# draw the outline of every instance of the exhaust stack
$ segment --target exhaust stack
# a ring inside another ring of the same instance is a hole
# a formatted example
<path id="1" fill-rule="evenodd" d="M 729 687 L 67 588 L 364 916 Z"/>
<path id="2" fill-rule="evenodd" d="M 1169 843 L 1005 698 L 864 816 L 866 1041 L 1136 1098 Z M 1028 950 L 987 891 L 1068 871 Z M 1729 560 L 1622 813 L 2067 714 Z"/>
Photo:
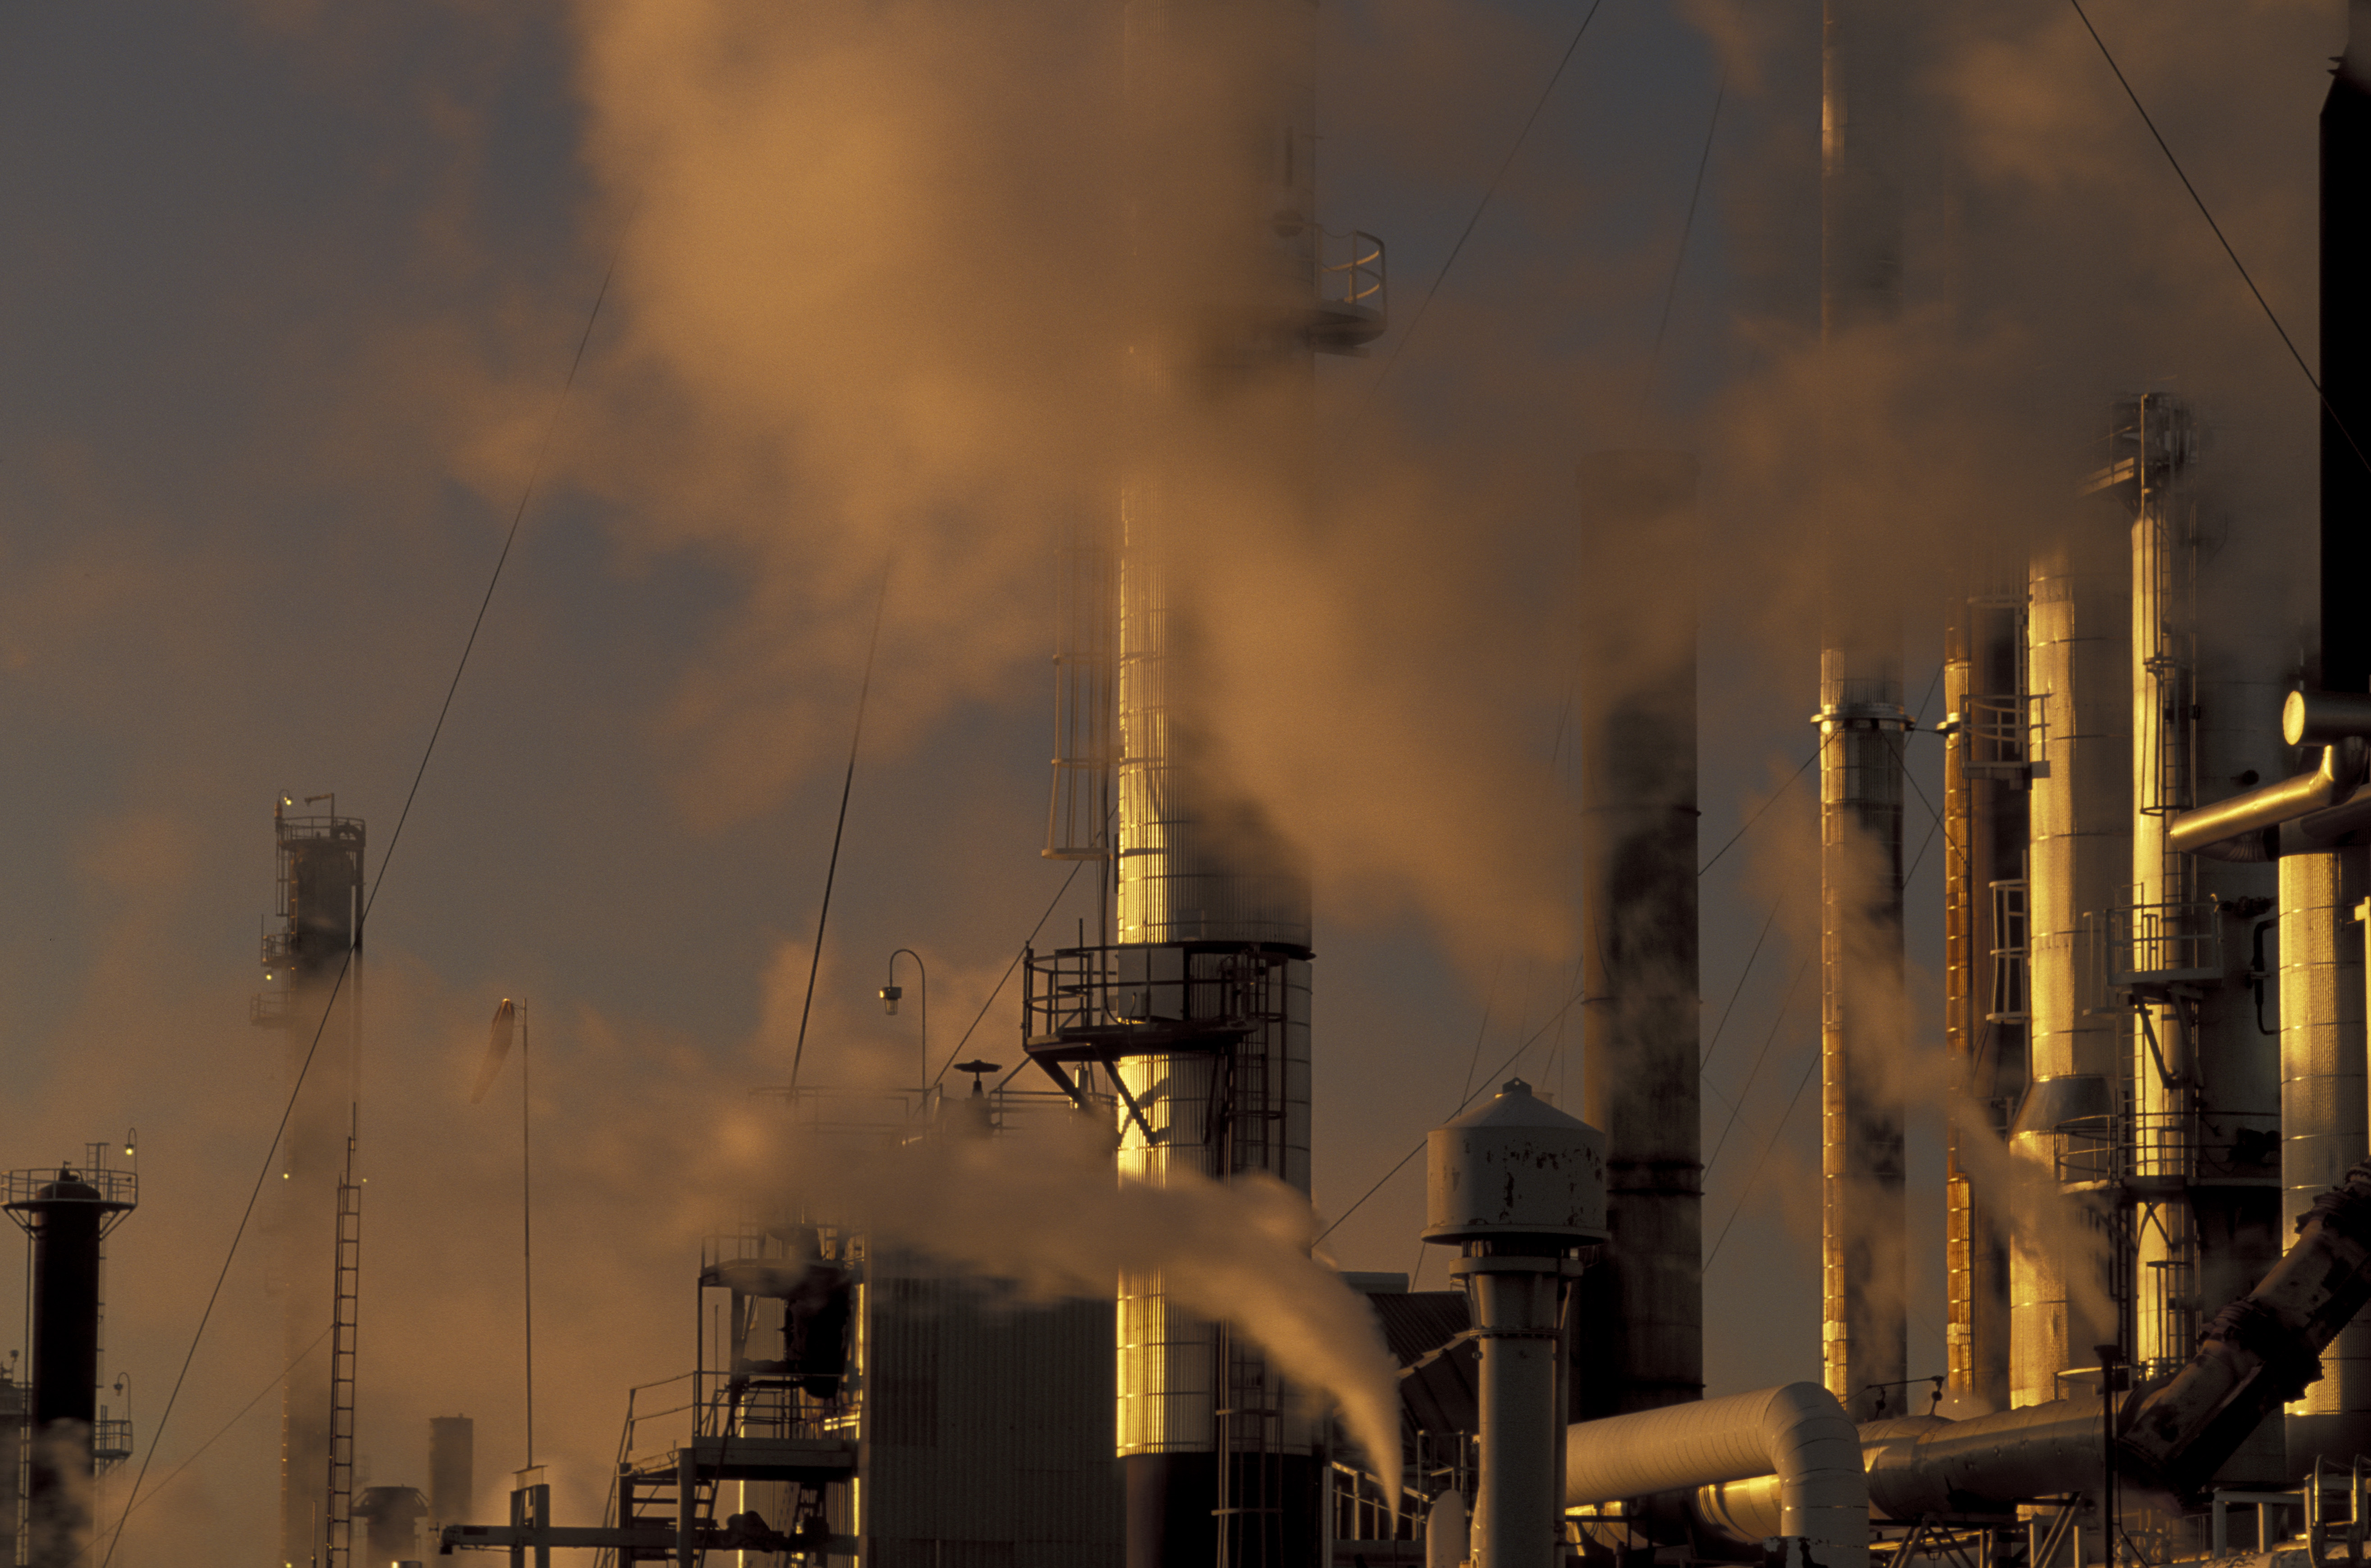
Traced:
<path id="1" fill-rule="evenodd" d="M 1683 452 L 1620 451 L 1593 454 L 1580 465 L 1581 715 L 1585 1117 L 1606 1135 L 1610 1247 L 1577 1289 L 1569 1401 L 1574 1414 L 1588 1419 L 1700 1399 L 1703 1388 L 1694 586 L 1696 462 Z M 1657 596 L 1639 591 L 1648 581 L 1663 584 Z"/>
<path id="2" fill-rule="evenodd" d="M 1869 573 L 1882 558 L 1873 529 L 1852 515 L 1844 478 L 1846 410 L 1833 405 L 1823 412 L 1822 611 L 1820 700 L 1822 833 L 1822 1351 L 1825 1386 L 1859 1419 L 1884 1413 L 1887 1395 L 1906 1378 L 1906 1203 L 1903 1159 L 1903 740 L 1910 720 L 1903 706 L 1899 617 Z M 1901 7 L 1885 0 L 1827 0 L 1824 8 L 1822 296 L 1824 351 L 1834 361 L 1891 329 L 1901 314 L 1903 236 Z"/>

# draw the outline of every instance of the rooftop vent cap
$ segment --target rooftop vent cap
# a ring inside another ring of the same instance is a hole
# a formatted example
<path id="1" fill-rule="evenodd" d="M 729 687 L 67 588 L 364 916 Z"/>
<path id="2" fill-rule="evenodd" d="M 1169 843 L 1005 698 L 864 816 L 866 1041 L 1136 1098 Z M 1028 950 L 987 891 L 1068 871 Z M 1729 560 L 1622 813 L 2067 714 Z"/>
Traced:
<path id="1" fill-rule="evenodd" d="M 1534 1096 L 1529 1085 L 1520 1078 L 1509 1080 L 1497 1096 L 1428 1135 L 1428 1241 L 1447 1244 L 1483 1242 L 1567 1248 L 1606 1240 L 1605 1135 Z"/>

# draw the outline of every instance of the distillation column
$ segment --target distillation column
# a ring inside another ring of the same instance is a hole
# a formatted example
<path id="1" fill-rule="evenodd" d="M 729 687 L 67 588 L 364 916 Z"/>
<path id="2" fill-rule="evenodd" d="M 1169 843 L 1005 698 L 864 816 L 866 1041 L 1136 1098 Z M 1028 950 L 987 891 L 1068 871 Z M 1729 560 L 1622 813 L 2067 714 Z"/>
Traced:
<path id="1" fill-rule="evenodd" d="M 2282 694 L 2283 653 L 2237 576 L 2253 566 L 2246 552 L 2201 550 L 2202 517 L 2190 475 L 2199 444 L 2191 412 L 2178 398 L 2154 392 L 2122 401 L 2113 421 L 2111 474 L 2132 515 L 2133 866 L 2131 893 L 2110 917 L 2110 972 L 2130 1009 L 2133 1362 L 2145 1379 L 2169 1375 L 2192 1356 L 2208 1311 L 2248 1292 L 2280 1253 L 2275 1186 L 2279 1082 L 2250 974 L 2255 938 L 2273 906 L 2274 868 L 2180 854 L 2168 842 L 2170 822 L 2202 796 L 2280 775 L 2284 762 L 2273 720 Z M 2226 1483 L 2273 1484 L 2284 1470 L 2277 1429 L 2268 1425 L 2226 1470 Z"/>
<path id="2" fill-rule="evenodd" d="M 1256 1172 L 1310 1190 L 1310 906 L 1305 871 L 1257 808 L 1216 776 L 1207 739 L 1214 718 L 1197 650 L 1205 629 L 1196 595 L 1227 591 L 1210 543 L 1221 529 L 1299 529 L 1309 520 L 1313 363 L 1306 326 L 1313 279 L 1314 10 L 1302 0 L 1132 0 L 1126 12 L 1133 235 L 1140 330 L 1129 352 L 1131 442 L 1123 490 L 1117 591 L 1116 930 L 1119 992 L 1127 1020 L 1239 1018 L 1241 1033 L 1118 1061 L 1116 1070 L 1144 1114 L 1125 1119 L 1118 1159 L 1124 1178 L 1158 1182 L 1181 1169 L 1222 1179 Z M 1118 1284 L 1118 1447 L 1126 1484 L 1129 1568 L 1256 1568 L 1314 1561 L 1323 1540 L 1317 1422 L 1258 1353 L 1221 1328 L 1176 1309 L 1157 1274 L 1126 1274 Z"/>
<path id="3" fill-rule="evenodd" d="M 353 1133 L 358 982 L 348 967 L 358 955 L 365 829 L 359 818 L 287 815 L 285 801 L 274 814 L 281 927 L 265 937 L 262 963 L 271 989 L 257 998 L 255 1019 L 283 1031 L 288 1081 L 305 1080 L 282 1151 L 283 1190 L 273 1225 L 279 1248 L 275 1287 L 282 1295 L 285 1347 L 293 1367 L 283 1386 L 280 1562 L 303 1565 L 331 1561 L 331 1516 L 335 1355 L 301 1355 L 330 1327 L 339 1309 L 341 1190 L 350 1171 L 348 1150 Z"/>
<path id="4" fill-rule="evenodd" d="M 2129 566 L 2125 530 L 2094 502 L 2077 509 L 2057 538 L 2037 541 L 2029 576 L 2028 669 L 2033 704 L 2028 855 L 2031 1084 L 2012 1131 L 2011 1150 L 2053 1177 L 2105 1173 L 2059 1169 L 2059 1156 L 2076 1147 L 2103 1161 L 2124 1064 L 2123 1032 L 2098 994 L 2103 967 L 2098 918 L 2122 892 L 2129 873 L 2131 828 Z M 2062 1372 L 2096 1364 L 2092 1346 L 2119 1339 L 2113 1305 L 2114 1216 L 2092 1195 L 2069 1195 L 2053 1216 L 2034 1216 L 2011 1237 L 2011 1402 L 2018 1407 L 2056 1399 Z"/>
<path id="5" fill-rule="evenodd" d="M 1703 1379 L 1695 682 L 1695 460 L 1684 452 L 1620 451 L 1593 454 L 1580 465 L 1581 719 L 1585 1116 L 1606 1134 L 1610 1244 L 1576 1295 L 1569 1408 L 1575 1419 L 1590 1419 L 1701 1399 Z"/>
<path id="6" fill-rule="evenodd" d="M 1846 412 L 1832 388 L 1824 413 L 1822 526 L 1822 583 L 1821 679 L 1822 900 L 1822 1350 L 1826 1386 L 1857 1420 L 1898 1411 L 1906 1370 L 1906 1272 L 1902 1066 L 1905 1027 L 1902 919 L 1902 745 L 1908 721 L 1902 704 L 1899 607 L 1877 566 L 1887 554 L 1886 529 L 1856 505 L 1841 455 Z M 1902 22 L 1891 0 L 1827 0 L 1824 10 L 1822 288 L 1823 344 L 1831 377 L 1844 376 L 1845 357 L 1880 340 L 1900 317 L 1903 242 Z"/>
<path id="7" fill-rule="evenodd" d="M 2338 694 L 2371 691 L 2371 624 L 2361 600 L 2371 573 L 2371 294 L 2362 284 L 2371 263 L 2371 3 L 2349 0 L 2347 37 L 2320 117 L 2319 367 L 2321 375 L 2319 670 L 2307 670 L 2305 685 Z M 2371 892 L 2371 849 L 2349 847 L 2282 857 L 2278 865 L 2284 1214 L 2293 1218 L 2319 1189 L 2365 1154 L 2364 927 L 2354 918 L 2354 906 Z M 2349 1324 L 2322 1356 L 2323 1377 L 2286 1409 L 2290 1473 L 2300 1473 L 2319 1453 L 2340 1464 L 2371 1448 L 2371 1320 Z"/>
<path id="8" fill-rule="evenodd" d="M 1948 626 L 1944 681 L 1949 726 L 1944 778 L 1945 813 L 1951 841 L 1946 852 L 1946 1039 L 1952 1073 L 1946 1153 L 1948 1387 L 1963 1412 L 1976 1413 L 2009 1408 L 2009 1296 L 2007 1238 L 2011 1210 L 2001 1162 L 2011 1115 L 2026 1078 L 2028 1025 L 2026 866 L 2028 764 L 2024 586 L 2021 571 L 2013 583 L 1986 587 L 1956 603 Z"/>

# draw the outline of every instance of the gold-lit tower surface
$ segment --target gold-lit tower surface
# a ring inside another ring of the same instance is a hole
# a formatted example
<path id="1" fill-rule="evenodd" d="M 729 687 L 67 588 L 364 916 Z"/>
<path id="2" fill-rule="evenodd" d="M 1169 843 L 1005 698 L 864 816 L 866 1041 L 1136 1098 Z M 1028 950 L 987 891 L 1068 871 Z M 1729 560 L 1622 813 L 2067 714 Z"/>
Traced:
<path id="1" fill-rule="evenodd" d="M 1127 356 L 1128 433 L 1116 518 L 1068 547 L 1055 796 L 1047 854 L 1110 861 L 1108 940 L 1032 959 L 1027 1048 L 1068 1089 L 1067 1069 L 1105 1072 L 1122 1102 L 1119 1171 L 1128 1181 L 1265 1176 L 1310 1191 L 1311 893 L 1298 853 L 1216 768 L 1205 607 L 1263 540 L 1289 540 L 1312 526 L 1314 353 L 1353 351 L 1383 329 L 1382 248 L 1369 236 L 1324 232 L 1315 222 L 1314 6 L 1306 0 L 1135 0 L 1126 9 L 1132 297 L 1141 303 Z M 1175 1303 L 1158 1273 L 1118 1281 L 1116 1445 L 1126 1485 L 1129 1568 L 1241 1568 L 1315 1561 L 1323 1549 L 1324 1421 L 1253 1346 Z"/>
<path id="2" fill-rule="evenodd" d="M 2009 1408 L 2008 1193 L 1998 1157 L 2028 1073 L 2027 796 L 2030 790 L 2024 573 L 2020 559 L 1971 563 L 1972 591 L 1953 605 L 1946 633 L 1944 809 L 1949 836 L 1945 855 L 1945 1039 L 1951 1069 L 1946 1146 L 1948 1387 L 1961 1409 L 1972 1412 Z"/>
<path id="3" fill-rule="evenodd" d="M 2169 842 L 2171 820 L 2215 795 L 2288 772 L 2277 720 L 2295 643 L 2254 611 L 2251 553 L 2219 548 L 2227 522 L 2201 506 L 2197 492 L 2198 427 L 2187 404 L 2169 393 L 2150 392 L 2119 400 L 2111 418 L 2109 462 L 2093 482 L 2120 502 L 2131 522 L 2133 821 L 2131 891 L 2107 912 L 2109 1000 L 2128 1012 L 2129 1148 L 2115 1171 L 2130 1191 L 2123 1285 L 2134 1370 L 2145 1378 L 2169 1376 L 2189 1359 L 2214 1309 L 2250 1290 L 2282 1252 L 2280 1064 L 2256 947 L 2276 921 L 2277 868 L 2262 859 L 2237 861 L 2177 852 Z M 2264 1423 L 2217 1477 L 2225 1485 L 2277 1484 L 2285 1474 L 2281 1423 Z"/>
<path id="4" fill-rule="evenodd" d="M 1849 356 L 1883 350 L 1901 312 L 1903 235 L 1903 63 L 1901 7 L 1890 0 L 1826 0 L 1823 21 L 1822 300 L 1823 349 L 1831 387 L 1823 415 L 1821 542 L 1823 583 L 1819 712 L 1822 838 L 1822 1355 L 1825 1385 L 1859 1421 L 1899 1412 L 1907 1370 L 1903 1105 L 1903 747 L 1910 719 L 1903 705 L 1900 613 L 1881 568 L 1892 553 L 1885 523 L 1858 500 L 1845 435 L 1854 417 L 1837 400 Z"/>
<path id="5" fill-rule="evenodd" d="M 279 905 L 263 939 L 262 962 L 268 988 L 255 998 L 253 1019 L 281 1034 L 288 1085 L 300 1089 L 281 1152 L 281 1191 L 271 1220 L 276 1255 L 272 1284 L 281 1297 L 286 1353 L 293 1366 L 283 1385 L 280 1559 L 288 1568 L 337 1568 L 346 1561 L 351 1523 L 355 1283 L 359 1258 L 359 1188 L 353 1171 L 359 1005 L 359 949 L 365 836 L 362 820 L 330 814 L 296 816 L 284 798 L 273 813 Z M 304 1355 L 327 1331 L 330 1341 L 322 1354 Z"/>

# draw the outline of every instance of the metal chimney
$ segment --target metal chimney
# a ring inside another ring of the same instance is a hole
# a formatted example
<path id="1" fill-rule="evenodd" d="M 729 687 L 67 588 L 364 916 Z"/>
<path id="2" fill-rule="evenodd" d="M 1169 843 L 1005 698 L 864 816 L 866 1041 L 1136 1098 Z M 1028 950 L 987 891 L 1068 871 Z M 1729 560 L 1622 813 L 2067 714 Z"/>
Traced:
<path id="1" fill-rule="evenodd" d="M 93 1159 L 81 1166 L 12 1171 L 6 1209 L 31 1239 L 33 1312 L 28 1568 L 64 1568 L 80 1558 L 90 1543 L 99 1352 L 101 1248 L 104 1237 L 137 1203 L 137 1177 Z"/>
<path id="2" fill-rule="evenodd" d="M 1906 1017 L 1903 988 L 1901 744 L 1909 721 L 1902 702 L 1899 610 L 1870 575 L 1881 559 L 1869 547 L 1877 532 L 1851 503 L 1842 443 L 1847 415 L 1832 389 L 1823 413 L 1822 533 L 1823 586 L 1820 700 L 1822 832 L 1822 1350 L 1826 1386 L 1858 1420 L 1888 1413 L 1885 1392 L 1906 1378 L 1906 1276 L 1902 1058 Z M 1900 316 L 1903 229 L 1901 7 L 1891 0 L 1825 0 L 1822 88 L 1822 346 L 1832 366 Z"/>
<path id="3" fill-rule="evenodd" d="M 1580 717 L 1585 1115 L 1606 1135 L 1610 1246 L 1577 1292 L 1569 1408 L 1579 1420 L 1700 1399 L 1703 1388 L 1697 867 L 1695 518 L 1696 461 L 1685 452 L 1620 451 L 1591 454 L 1579 465 Z"/>

